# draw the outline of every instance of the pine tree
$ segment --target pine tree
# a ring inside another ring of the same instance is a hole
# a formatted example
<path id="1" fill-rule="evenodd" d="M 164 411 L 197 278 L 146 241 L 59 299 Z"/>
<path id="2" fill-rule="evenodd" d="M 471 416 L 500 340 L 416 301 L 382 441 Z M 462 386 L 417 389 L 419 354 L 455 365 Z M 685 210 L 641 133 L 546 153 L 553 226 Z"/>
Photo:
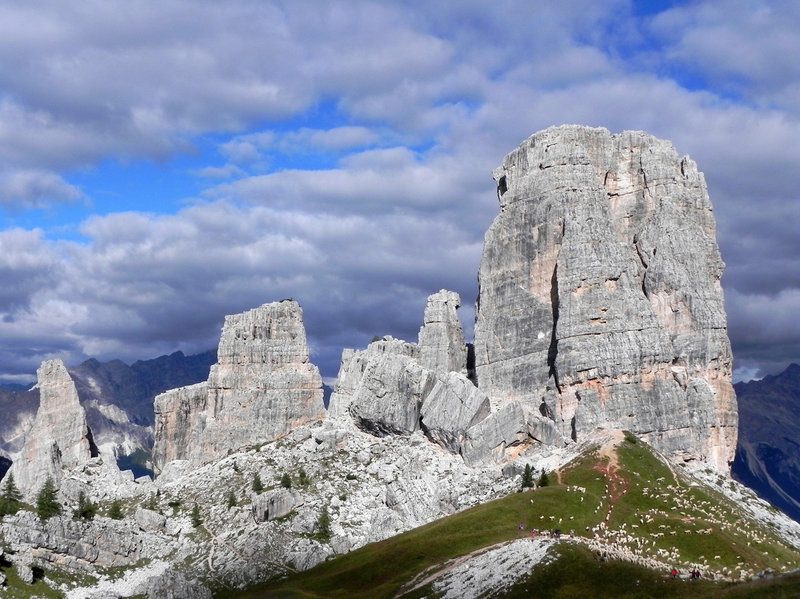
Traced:
<path id="1" fill-rule="evenodd" d="M 289 490 L 292 486 L 292 481 L 290 476 L 288 473 L 284 473 L 281 478 L 280 482 L 281 486 Z"/>
<path id="2" fill-rule="evenodd" d="M 54 484 L 52 478 L 48 477 L 42 487 L 37 496 L 36 503 L 36 512 L 42 521 L 45 521 L 51 517 L 61 513 L 61 507 L 57 500 L 57 492 Z"/>
<path id="3" fill-rule="evenodd" d="M 191 516 L 191 521 L 194 528 L 198 527 L 202 524 L 202 520 L 199 507 L 197 503 L 195 502 L 192 509 Z"/>
<path id="4" fill-rule="evenodd" d="M 236 497 L 233 491 L 232 490 L 228 492 L 227 497 L 227 504 L 228 508 L 234 507 L 237 504 Z"/>
<path id="5" fill-rule="evenodd" d="M 331 536 L 331 527 L 330 529 L 331 522 L 330 515 L 326 504 L 322 506 L 317 522 L 317 531 L 316 535 L 319 540 L 325 542 L 329 541 Z"/>
<path id="6" fill-rule="evenodd" d="M 256 472 L 253 477 L 252 484 L 252 489 L 255 493 L 260 494 L 264 489 L 263 484 L 258 473 Z"/>
<path id="7" fill-rule="evenodd" d="M 530 464 L 526 464 L 522 478 L 521 486 L 523 489 L 533 487 L 534 485 L 533 475 L 533 471 Z"/>
<path id="8" fill-rule="evenodd" d="M 306 486 L 311 482 L 305 470 L 301 466 L 298 473 L 298 484 L 304 487 Z"/>
<path id="9" fill-rule="evenodd" d="M 96 514 L 97 508 L 91 501 L 87 499 L 83 491 L 79 492 L 78 507 L 73 512 L 73 517 L 76 519 L 92 520 Z"/>
<path id="10" fill-rule="evenodd" d="M 0 497 L 0 517 L 7 515 L 15 514 L 20 509 L 22 502 L 22 496 L 14 481 L 13 473 L 9 472 L 6 478 L 6 484 Z"/>
<path id="11" fill-rule="evenodd" d="M 538 482 L 539 487 L 545 487 L 549 485 L 549 478 L 547 472 L 543 469 Z"/>

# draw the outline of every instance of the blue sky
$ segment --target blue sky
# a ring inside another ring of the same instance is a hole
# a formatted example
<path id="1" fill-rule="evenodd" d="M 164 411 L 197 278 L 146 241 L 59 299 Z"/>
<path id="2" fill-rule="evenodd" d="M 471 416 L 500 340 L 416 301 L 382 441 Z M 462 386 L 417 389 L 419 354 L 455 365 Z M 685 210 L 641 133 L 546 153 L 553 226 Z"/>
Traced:
<path id="1" fill-rule="evenodd" d="M 511 149 L 537 130 L 565 123 L 643 130 L 672 141 L 680 154 L 689 154 L 706 175 L 727 270 L 723 281 L 738 378 L 774 373 L 800 358 L 800 198 L 800 14 L 794 1 L 645 2 L 578 0 L 554 3 L 507 0 L 496 2 L 229 1 L 88 1 L 79 3 L 10 1 L 0 4 L 0 379 L 28 381 L 42 360 L 59 357 L 74 365 L 89 357 L 133 361 L 179 350 L 189 353 L 215 348 L 224 315 L 290 296 L 303 304 L 312 357 L 328 379 L 336 375 L 342 347 L 364 347 L 375 334 L 416 340 L 427 295 L 445 287 L 462 294 L 462 320 L 470 336 L 482 237 L 498 209 L 490 172 Z"/>

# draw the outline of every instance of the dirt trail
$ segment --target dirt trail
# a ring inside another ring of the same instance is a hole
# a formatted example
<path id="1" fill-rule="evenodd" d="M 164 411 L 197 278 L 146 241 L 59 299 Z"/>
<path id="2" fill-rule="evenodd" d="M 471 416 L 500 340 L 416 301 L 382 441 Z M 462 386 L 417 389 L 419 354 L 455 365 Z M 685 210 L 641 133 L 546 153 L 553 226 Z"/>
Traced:
<path id="1" fill-rule="evenodd" d="M 620 469 L 619 457 L 617 451 L 617 447 L 624 439 L 624 433 L 621 431 L 617 431 L 612 440 L 606 443 L 600 448 L 599 455 L 603 459 L 596 469 L 604 474 L 607 478 L 608 500 L 604 522 L 609 522 L 616 504 L 628 491 L 630 487 L 630 483 L 618 473 Z"/>

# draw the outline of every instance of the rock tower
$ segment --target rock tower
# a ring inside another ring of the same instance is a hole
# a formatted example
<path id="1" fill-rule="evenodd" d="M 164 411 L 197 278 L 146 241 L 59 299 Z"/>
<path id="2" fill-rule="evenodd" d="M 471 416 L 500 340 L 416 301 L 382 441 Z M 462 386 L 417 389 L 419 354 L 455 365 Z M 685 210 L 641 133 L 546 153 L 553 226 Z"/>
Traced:
<path id="1" fill-rule="evenodd" d="M 562 125 L 534 134 L 506 157 L 494 174 L 501 211 L 487 232 L 479 275 L 480 288 L 475 331 L 475 363 L 479 389 L 490 397 L 494 414 L 517 404 L 531 418 L 538 416 L 552 420 L 564 439 L 577 441 L 598 427 L 628 429 L 673 457 L 704 460 L 719 471 L 728 471 L 737 444 L 737 406 L 731 383 L 732 360 L 720 281 L 724 266 L 715 239 L 715 222 L 704 179 L 691 158 L 678 156 L 671 143 L 637 131 L 612 135 L 604 129 Z"/>
<path id="2" fill-rule="evenodd" d="M 97 450 L 93 443 L 84 410 L 80 403 L 75 385 L 62 361 L 56 359 L 43 362 L 37 371 L 37 384 L 40 396 L 40 402 L 34 423 L 18 456 L 14 461 L 11 471 L 18 487 L 29 501 L 35 495 L 48 477 L 57 485 L 61 482 L 62 470 L 77 467 L 97 455 Z"/>
<path id="3" fill-rule="evenodd" d="M 155 398 L 155 439 L 153 458 L 156 471 L 160 471 L 167 462 L 180 459 L 199 464 L 212 461 L 232 450 L 273 440 L 301 424 L 324 416 L 322 383 L 318 368 L 310 362 L 301 307 L 293 299 L 268 304 L 240 314 L 226 316 L 218 349 L 218 362 L 212 366 L 207 382 L 168 391 Z"/>

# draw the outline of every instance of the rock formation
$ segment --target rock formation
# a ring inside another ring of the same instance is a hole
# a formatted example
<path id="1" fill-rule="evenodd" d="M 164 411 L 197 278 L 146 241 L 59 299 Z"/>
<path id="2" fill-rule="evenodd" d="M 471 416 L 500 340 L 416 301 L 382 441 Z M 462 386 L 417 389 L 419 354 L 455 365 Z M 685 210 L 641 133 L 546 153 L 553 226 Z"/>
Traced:
<path id="1" fill-rule="evenodd" d="M 462 328 L 456 312 L 461 298 L 454 292 L 443 290 L 429 297 L 417 345 L 387 336 L 372 342 L 365 351 L 344 350 L 339 374 L 329 407 L 330 418 L 356 423 L 357 427 L 376 436 L 408 435 L 422 429 L 428 439 L 457 454 L 464 452 L 468 429 L 489 416 L 489 401 L 466 376 L 466 347 Z M 473 443 L 465 459 L 471 464 L 488 456 L 489 450 L 483 445 Z"/>
<path id="2" fill-rule="evenodd" d="M 523 408 L 528 428 L 539 418 L 550 419 L 565 440 L 579 440 L 597 427 L 629 429 L 672 457 L 704 460 L 719 471 L 727 471 L 733 458 L 737 435 L 736 401 L 731 384 L 731 359 L 720 279 L 724 267 L 715 240 L 715 223 L 703 176 L 689 157 L 680 158 L 670 143 L 638 131 L 613 135 L 601 128 L 568 126 L 551 128 L 533 135 L 507 156 L 494 174 L 501 211 L 487 232 L 479 275 L 480 288 L 475 331 L 475 362 L 479 389 L 491 397 L 493 413 L 516 403 Z"/>
<path id="3" fill-rule="evenodd" d="M 90 460 L 96 453 L 84 410 L 80 404 L 74 383 L 61 360 L 57 359 L 42 363 L 37 373 L 40 402 L 34 423 L 18 456 L 14 461 L 11 469 L 18 488 L 30 500 L 49 476 L 58 486 L 63 470 L 76 467 Z"/>
<path id="4" fill-rule="evenodd" d="M 467 351 L 463 330 L 456 311 L 460 306 L 460 297 L 456 292 L 441 290 L 428 298 L 424 314 L 424 323 L 419 332 L 418 341 L 420 349 L 420 362 L 423 367 L 441 374 L 445 374 L 449 372 L 460 372 L 466 375 Z"/>
<path id="5" fill-rule="evenodd" d="M 158 396 L 155 401 L 156 422 L 153 461 L 158 472 L 168 461 L 188 459 L 197 464 L 209 462 L 235 449 L 276 439 L 300 424 L 324 416 L 321 378 L 317 367 L 310 363 L 301 307 L 295 301 L 286 300 L 265 305 L 243 313 L 226 317 L 220 340 L 217 363 L 212 366 L 207 382 L 169 391 Z"/>

